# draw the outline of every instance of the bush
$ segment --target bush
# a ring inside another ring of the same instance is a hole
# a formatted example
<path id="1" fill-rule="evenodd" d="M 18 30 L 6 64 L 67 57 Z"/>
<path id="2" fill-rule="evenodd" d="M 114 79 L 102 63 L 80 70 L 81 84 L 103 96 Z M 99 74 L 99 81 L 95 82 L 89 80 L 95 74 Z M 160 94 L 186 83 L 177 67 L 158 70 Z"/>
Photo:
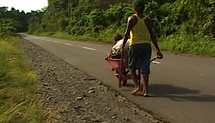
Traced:
<path id="1" fill-rule="evenodd" d="M 0 37 L 6 37 L 4 36 L 12 35 L 14 33 L 15 29 L 15 23 L 16 25 L 15 21 L 14 21 L 11 19 L 7 19 L 1 18 L 0 21 Z"/>
<path id="2" fill-rule="evenodd" d="M 43 115 L 41 110 L 38 108 L 40 96 L 36 94 L 36 92 L 40 85 L 38 80 L 37 73 L 29 69 L 29 68 L 28 64 L 24 58 L 24 54 L 19 43 L 19 39 L 18 38 L 10 37 L 6 37 L 8 38 L 0 39 L 0 95 L 0 108 L 1 106 L 0 115 L 0 122 L 3 123 L 10 123 L 14 122 L 18 123 L 37 122 L 42 122 Z"/>
<path id="3" fill-rule="evenodd" d="M 215 41 L 208 37 L 199 35 L 180 34 L 179 34 L 177 35 L 170 35 L 166 37 L 161 38 L 159 43 L 162 49 L 165 50 L 171 51 L 177 53 L 186 53 L 191 54 L 202 55 L 215 56 Z"/>

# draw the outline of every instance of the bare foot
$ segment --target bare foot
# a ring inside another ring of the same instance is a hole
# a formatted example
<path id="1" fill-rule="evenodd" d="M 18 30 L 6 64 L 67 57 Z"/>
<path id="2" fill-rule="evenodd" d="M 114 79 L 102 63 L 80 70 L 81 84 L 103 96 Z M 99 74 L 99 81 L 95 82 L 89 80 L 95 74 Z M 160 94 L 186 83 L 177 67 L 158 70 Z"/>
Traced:
<path id="1" fill-rule="evenodd" d="M 139 87 L 135 89 L 131 92 L 134 96 L 138 91 L 142 90 L 139 88 Z"/>
<path id="2" fill-rule="evenodd" d="M 117 74 L 115 74 L 116 77 L 120 77 L 119 76 L 118 72 Z"/>
<path id="3" fill-rule="evenodd" d="M 143 94 L 144 98 L 145 97 L 149 96 L 147 94 Z"/>
<path id="4" fill-rule="evenodd" d="M 143 94 L 143 96 L 146 97 L 149 95 L 147 93 L 144 89 Z"/>

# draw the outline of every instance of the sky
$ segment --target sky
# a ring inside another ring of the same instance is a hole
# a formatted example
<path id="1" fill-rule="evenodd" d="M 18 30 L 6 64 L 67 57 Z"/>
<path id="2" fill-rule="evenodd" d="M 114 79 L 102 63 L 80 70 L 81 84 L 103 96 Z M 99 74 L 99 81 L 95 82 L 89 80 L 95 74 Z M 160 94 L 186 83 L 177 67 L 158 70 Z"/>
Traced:
<path id="1" fill-rule="evenodd" d="M 9 11 L 13 6 L 17 11 L 17 9 L 21 11 L 24 10 L 26 12 L 30 12 L 32 10 L 40 10 L 42 8 L 46 7 L 48 4 L 47 0 L 0 0 L 0 7 L 4 6 L 8 7 Z"/>

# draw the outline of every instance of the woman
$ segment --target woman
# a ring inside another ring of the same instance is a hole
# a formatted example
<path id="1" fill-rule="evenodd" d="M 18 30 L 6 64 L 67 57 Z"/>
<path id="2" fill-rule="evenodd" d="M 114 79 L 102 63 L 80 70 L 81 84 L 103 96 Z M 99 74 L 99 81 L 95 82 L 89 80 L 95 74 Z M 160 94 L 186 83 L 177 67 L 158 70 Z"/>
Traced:
<path id="1" fill-rule="evenodd" d="M 129 68 L 131 72 L 131 75 L 135 85 L 135 89 L 132 92 L 132 94 L 136 94 L 140 89 L 139 85 L 137 81 L 136 68 L 137 63 L 140 59 L 141 65 L 141 73 L 143 77 L 143 96 L 147 97 L 148 93 L 148 85 L 150 70 L 150 60 L 152 51 L 151 50 L 151 45 L 150 43 L 151 39 L 154 45 L 157 50 L 157 56 L 160 58 L 164 57 L 163 56 L 160 50 L 155 36 L 152 30 L 152 24 L 148 17 L 144 15 L 143 11 L 144 9 L 144 4 L 143 0 L 134 0 L 133 5 L 135 12 L 135 14 L 128 18 L 127 28 L 124 36 L 122 49 L 124 49 L 124 47 L 130 35 L 131 38 L 129 46 L 128 59 Z"/>

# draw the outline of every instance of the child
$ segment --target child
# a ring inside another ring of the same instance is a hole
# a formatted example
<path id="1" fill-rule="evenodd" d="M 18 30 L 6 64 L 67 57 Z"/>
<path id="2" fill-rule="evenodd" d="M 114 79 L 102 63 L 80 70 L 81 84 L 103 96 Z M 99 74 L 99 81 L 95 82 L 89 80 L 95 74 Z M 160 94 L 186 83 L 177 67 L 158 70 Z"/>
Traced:
<path id="1" fill-rule="evenodd" d="M 123 36 L 119 34 L 115 34 L 114 37 L 114 42 L 113 46 L 110 51 L 106 58 L 104 59 L 107 60 L 107 58 L 117 59 L 121 59 L 122 52 L 123 51 L 123 58 L 127 59 L 128 57 L 129 41 L 129 39 L 125 45 L 124 50 L 123 50 L 122 50 L 123 40 Z M 126 69 L 117 69 L 116 72 L 115 76 L 119 76 L 119 72 L 121 71 L 123 75 L 127 75 L 127 73 Z M 127 80 L 124 80 L 122 85 L 125 86 L 127 82 Z M 113 68 L 112 70 L 114 70 Z"/>
<path id="2" fill-rule="evenodd" d="M 114 37 L 114 43 L 112 48 L 111 49 L 111 50 L 107 56 L 106 59 L 110 57 L 113 59 L 121 59 L 121 55 L 123 42 L 123 36 L 119 34 L 115 34 Z M 129 41 L 128 39 L 127 44 L 126 42 L 123 52 L 124 50 L 123 55 L 123 56 L 126 60 L 128 57 L 129 42 Z"/>

